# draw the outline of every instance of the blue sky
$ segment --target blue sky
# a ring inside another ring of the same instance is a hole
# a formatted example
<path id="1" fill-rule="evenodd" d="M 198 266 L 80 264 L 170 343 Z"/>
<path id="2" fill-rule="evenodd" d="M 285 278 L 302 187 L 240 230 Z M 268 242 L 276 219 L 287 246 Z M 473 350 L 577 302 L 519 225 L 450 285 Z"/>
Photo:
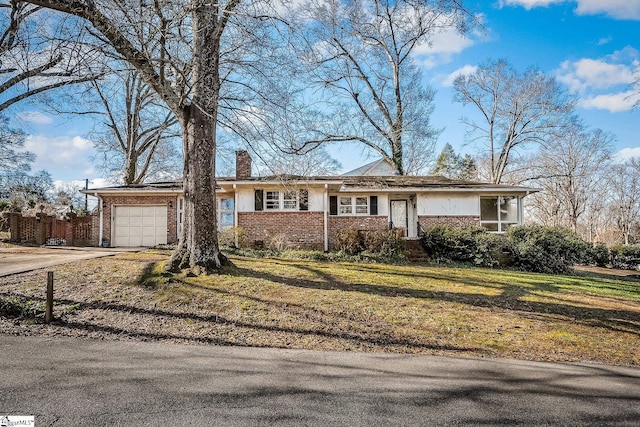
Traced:
<path id="1" fill-rule="evenodd" d="M 435 127 L 444 128 L 436 147 L 437 153 L 448 141 L 458 152 L 473 153 L 479 148 L 465 142 L 465 128 L 459 121 L 459 117 L 473 115 L 472 108 L 453 103 L 452 79 L 461 72 L 468 72 L 488 58 L 503 58 L 521 71 L 532 65 L 551 75 L 579 97 L 578 113 L 589 126 L 613 133 L 617 138 L 615 150 L 619 159 L 640 154 L 640 108 L 633 110 L 634 97 L 631 91 L 634 70 L 640 69 L 640 0 L 492 0 L 486 1 L 468 0 L 467 5 L 482 17 L 485 27 L 483 32 L 475 32 L 464 38 L 452 32 L 436 35 L 431 48 L 422 47 L 418 57 L 424 68 L 425 81 L 437 91 L 432 122 Z M 67 181 L 90 179 L 92 187 L 103 185 L 104 181 L 88 158 L 93 154 L 92 143 L 85 137 L 91 126 L 86 117 L 66 120 L 40 112 L 27 104 L 17 114 L 29 134 L 26 148 L 38 154 L 33 170 L 46 169 L 52 173 L 54 180 Z M 344 171 L 357 167 L 370 160 L 359 149 L 336 147 L 329 151 L 342 163 Z"/>

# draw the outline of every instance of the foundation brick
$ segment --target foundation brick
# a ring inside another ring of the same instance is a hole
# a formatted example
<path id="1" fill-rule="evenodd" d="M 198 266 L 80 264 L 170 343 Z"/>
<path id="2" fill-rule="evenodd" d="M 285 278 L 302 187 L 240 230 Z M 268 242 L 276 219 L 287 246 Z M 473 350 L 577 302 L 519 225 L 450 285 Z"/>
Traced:
<path id="1" fill-rule="evenodd" d="M 324 214 L 320 212 L 274 212 L 263 211 L 259 212 L 238 212 L 238 226 L 243 230 L 246 240 L 245 245 L 251 247 L 261 246 L 265 248 L 282 249 L 294 249 L 323 250 L 324 243 Z"/>

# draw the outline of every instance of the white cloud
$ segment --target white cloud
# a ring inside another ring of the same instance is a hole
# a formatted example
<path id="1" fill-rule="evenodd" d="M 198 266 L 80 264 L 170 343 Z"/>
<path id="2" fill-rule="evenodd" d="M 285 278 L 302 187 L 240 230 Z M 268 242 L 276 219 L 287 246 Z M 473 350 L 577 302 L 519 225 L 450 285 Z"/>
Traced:
<path id="1" fill-rule="evenodd" d="M 509 6 L 521 6 L 528 10 L 537 7 L 547 7 L 552 4 L 563 3 L 566 0 L 500 0 L 500 7 Z"/>
<path id="2" fill-rule="evenodd" d="M 32 152 L 36 154 L 36 159 L 32 169 L 37 170 L 44 169 L 50 171 L 60 170 L 64 169 L 71 170 L 77 170 L 79 174 L 90 164 L 86 157 L 93 152 L 93 146 L 90 140 L 78 136 L 68 137 L 64 136 L 56 137 L 49 137 L 42 135 L 30 135 L 26 137 L 25 146 L 25 150 Z"/>
<path id="3" fill-rule="evenodd" d="M 441 84 L 445 87 L 451 87 L 454 81 L 458 76 L 463 75 L 467 75 L 472 74 L 476 72 L 478 68 L 477 66 L 469 65 L 468 64 L 454 71 L 446 77 L 444 79 Z"/>
<path id="4" fill-rule="evenodd" d="M 576 13 L 580 15 L 606 14 L 615 19 L 630 20 L 640 20 L 640 2 L 636 0 L 577 0 L 578 6 L 577 4 Z"/>
<path id="5" fill-rule="evenodd" d="M 640 157 L 640 147 L 633 147 L 631 148 L 625 148 L 619 151 L 612 156 L 615 162 L 622 163 L 634 157 Z"/>
<path id="6" fill-rule="evenodd" d="M 570 2 L 576 4 L 575 13 L 579 15 L 586 15 L 605 14 L 615 19 L 626 20 L 640 20 L 640 2 L 636 0 L 575 0 Z M 502 7 L 507 6 L 520 6 L 528 10 L 538 7 L 547 7 L 553 4 L 567 3 L 570 0 L 500 0 L 498 4 Z"/>
<path id="7" fill-rule="evenodd" d="M 72 180 L 68 181 L 60 180 L 54 180 L 53 184 L 56 190 L 64 190 L 72 188 L 84 189 L 86 184 L 85 180 Z M 96 178 L 89 180 L 88 187 L 90 189 L 105 187 L 114 185 L 115 184 L 106 178 Z"/>
<path id="8" fill-rule="evenodd" d="M 640 94 L 630 90 L 628 91 L 610 94 L 606 94 L 596 95 L 580 99 L 578 106 L 587 109 L 600 109 L 607 110 L 613 113 L 631 110 L 636 103 L 640 101 Z"/>
<path id="9" fill-rule="evenodd" d="M 477 41 L 461 34 L 454 29 L 450 29 L 434 35 L 431 40 L 431 43 L 418 46 L 414 50 L 414 55 L 418 57 L 423 66 L 428 69 L 451 61 L 453 56 L 474 45 Z"/>
<path id="10" fill-rule="evenodd" d="M 612 37 L 608 36 L 610 37 L 606 37 L 599 39 L 597 44 L 601 46 L 601 45 L 605 45 L 609 43 L 613 40 Z"/>
<path id="11" fill-rule="evenodd" d="M 633 65 L 612 63 L 608 62 L 611 58 L 596 59 L 584 58 L 574 62 L 565 61 L 561 64 L 561 68 L 557 73 L 557 78 L 560 82 L 564 83 L 572 90 L 578 92 L 582 92 L 590 88 L 603 89 L 623 84 L 630 84 L 634 82 Z"/>
<path id="12" fill-rule="evenodd" d="M 21 112 L 16 114 L 19 120 L 36 124 L 41 125 L 51 124 L 54 120 L 49 116 L 37 111 L 27 111 Z"/>
<path id="13" fill-rule="evenodd" d="M 556 79 L 565 85 L 580 97 L 578 106 L 583 108 L 608 110 L 613 113 L 630 110 L 640 99 L 637 88 L 633 88 L 637 78 L 637 73 L 640 68 L 640 52 L 629 46 L 601 58 L 583 58 L 573 62 L 569 61 L 563 62 L 555 73 Z"/>

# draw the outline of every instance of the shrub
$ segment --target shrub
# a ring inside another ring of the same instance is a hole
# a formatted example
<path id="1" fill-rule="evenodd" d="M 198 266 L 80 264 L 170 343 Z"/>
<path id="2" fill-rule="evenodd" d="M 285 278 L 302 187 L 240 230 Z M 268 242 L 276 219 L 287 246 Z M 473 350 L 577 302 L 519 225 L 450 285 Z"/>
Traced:
<path id="1" fill-rule="evenodd" d="M 610 263 L 611 259 L 611 255 L 609 250 L 606 245 L 602 243 L 599 243 L 592 248 L 591 249 L 591 255 L 590 253 L 591 263 L 592 263 L 600 267 L 606 267 Z"/>
<path id="2" fill-rule="evenodd" d="M 233 227 L 218 231 L 218 239 L 220 247 L 225 247 L 232 248 L 238 246 L 242 247 L 246 245 L 246 234 L 241 227 Z M 237 246 L 236 243 L 236 238 L 237 240 Z"/>
<path id="3" fill-rule="evenodd" d="M 338 232 L 336 238 L 336 249 L 341 252 L 351 255 L 359 254 L 363 249 L 360 235 L 357 230 L 353 229 L 346 229 Z"/>
<path id="4" fill-rule="evenodd" d="M 590 245 L 581 239 L 572 231 L 565 228 L 537 226 L 516 226 L 509 229 L 507 233 L 507 240 L 514 257 L 514 265 L 522 270 L 546 273 L 560 273 L 567 272 L 572 265 L 586 262 L 589 251 Z"/>
<path id="5" fill-rule="evenodd" d="M 612 267 L 616 268 L 632 270 L 638 270 L 640 267 L 640 246 L 620 246 L 615 246 L 610 249 L 611 258 L 611 263 Z"/>
<path id="6" fill-rule="evenodd" d="M 365 252 L 383 257 L 394 258 L 403 256 L 405 251 L 406 245 L 403 232 L 397 229 L 387 230 L 362 230 L 349 229 L 340 231 L 337 235 L 336 249 L 340 252 L 350 255 L 356 255 Z"/>
<path id="7" fill-rule="evenodd" d="M 385 257 L 389 257 L 392 258 L 404 255 L 406 247 L 406 242 L 404 238 L 404 231 L 397 229 L 393 229 L 387 230 L 364 231 L 360 232 L 362 239 L 362 246 L 365 251 Z"/>
<path id="8" fill-rule="evenodd" d="M 435 226 L 428 229 L 422 239 L 422 243 L 430 257 L 437 262 L 461 262 L 481 266 L 491 267 L 499 264 L 499 260 L 503 257 L 502 253 L 506 250 L 506 243 L 504 237 L 500 235 L 487 233 L 483 227 L 457 227 Z"/>

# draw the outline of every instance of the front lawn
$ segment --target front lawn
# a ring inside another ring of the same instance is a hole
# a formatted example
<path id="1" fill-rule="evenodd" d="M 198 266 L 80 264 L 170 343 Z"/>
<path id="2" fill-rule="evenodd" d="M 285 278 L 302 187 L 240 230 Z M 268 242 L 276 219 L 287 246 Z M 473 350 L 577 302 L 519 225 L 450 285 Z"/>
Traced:
<path id="1" fill-rule="evenodd" d="M 37 319 L 0 319 L 0 332 L 16 334 L 77 335 L 105 339 L 134 339 L 327 350 L 442 354 L 469 357 L 503 357 L 532 360 L 591 361 L 624 365 L 640 365 L 640 282 L 577 276 L 557 276 L 488 269 L 429 266 L 320 262 L 305 260 L 259 259 L 231 256 L 235 267 L 228 267 L 219 275 L 196 277 L 162 274 L 168 252 L 148 251 L 140 254 L 130 253 L 56 267 L 56 324 L 44 325 Z M 26 302 L 42 301 L 46 273 L 40 271 L 4 278 L 0 288 L 0 298 L 20 298 Z"/>

